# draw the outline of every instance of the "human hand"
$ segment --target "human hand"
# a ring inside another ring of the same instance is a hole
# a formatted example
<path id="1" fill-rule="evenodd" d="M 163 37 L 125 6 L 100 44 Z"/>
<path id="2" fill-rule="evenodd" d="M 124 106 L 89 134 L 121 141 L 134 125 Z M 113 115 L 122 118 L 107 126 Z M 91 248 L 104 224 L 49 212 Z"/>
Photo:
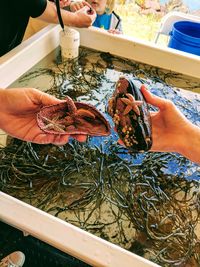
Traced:
<path id="1" fill-rule="evenodd" d="M 56 104 L 64 102 L 52 96 L 35 89 L 31 88 L 14 88 L 12 89 L 0 89 L 0 128 L 10 135 L 14 137 L 22 140 L 36 143 L 41 144 L 47 144 L 51 143 L 57 145 L 63 145 L 68 142 L 70 135 L 57 135 L 44 133 L 38 126 L 37 121 L 37 114 L 42 107 L 44 106 Z M 86 139 L 86 135 L 79 135 L 75 136 L 73 135 L 74 138 L 83 143 Z"/>
<path id="2" fill-rule="evenodd" d="M 159 110 L 155 112 L 151 112 L 152 128 L 152 136 L 153 142 L 152 146 L 151 151 L 170 152 L 177 152 L 181 154 L 191 160 L 197 163 L 200 163 L 200 149 L 199 151 L 200 143 L 200 128 L 190 122 L 172 102 L 163 98 L 161 98 L 150 93 L 144 85 L 140 88 L 147 102 L 152 105 L 156 106 Z"/>
<path id="3" fill-rule="evenodd" d="M 178 150 L 177 145 L 181 138 L 181 133 L 183 133 L 190 123 L 186 118 L 171 101 L 154 95 L 149 92 L 143 84 L 140 89 L 148 103 L 158 108 L 159 110 L 155 112 L 150 112 L 151 116 L 152 126 L 152 132 L 153 144 L 151 150 L 154 151 L 169 151 L 173 152 Z"/>
<path id="4" fill-rule="evenodd" d="M 88 2 L 84 1 L 75 1 L 77 2 L 72 2 L 70 5 L 70 10 L 73 12 L 75 12 L 79 10 L 85 6 L 89 6 L 87 7 L 91 8 L 90 4 Z"/>
<path id="5" fill-rule="evenodd" d="M 88 6 L 90 4 L 86 5 L 85 6 L 74 13 L 73 13 L 76 17 L 72 26 L 79 27 L 88 27 L 92 25 L 96 17 L 96 12 Z"/>
<path id="6" fill-rule="evenodd" d="M 123 34 L 117 29 L 110 29 L 109 28 L 108 33 L 115 34 Z"/>
<path id="7" fill-rule="evenodd" d="M 88 27 L 92 25 L 96 17 L 96 12 L 92 9 L 91 11 L 89 4 L 85 4 L 84 7 L 79 10 L 75 12 L 71 12 L 62 8 L 60 10 L 61 15 L 64 25 L 69 26 L 71 26 L 81 28 Z M 57 11 L 55 4 L 50 2 L 51 1 L 47 1 L 47 5 L 45 10 L 42 14 L 42 15 L 38 17 L 40 19 L 50 23 L 57 23 L 59 22 L 58 18 Z"/>
<path id="8" fill-rule="evenodd" d="M 194 162 L 200 163 L 200 128 L 189 121 L 179 109 L 174 105 L 172 101 L 156 96 L 149 92 L 143 84 L 140 89 L 146 101 L 150 104 L 158 108 L 158 111 L 150 112 L 150 116 L 152 124 L 152 146 L 150 151 L 165 152 L 175 152 L 179 153 Z M 118 143 L 124 146 L 123 140 L 118 140 Z"/>

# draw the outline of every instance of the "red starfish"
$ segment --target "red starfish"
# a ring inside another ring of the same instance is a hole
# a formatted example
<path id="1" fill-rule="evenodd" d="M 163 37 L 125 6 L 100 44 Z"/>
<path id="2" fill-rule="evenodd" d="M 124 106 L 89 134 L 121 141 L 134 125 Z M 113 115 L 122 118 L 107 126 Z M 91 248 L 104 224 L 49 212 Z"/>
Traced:
<path id="1" fill-rule="evenodd" d="M 127 105 L 123 113 L 123 115 L 127 115 L 132 109 L 137 115 L 140 115 L 140 111 L 138 107 L 139 106 L 141 106 L 143 102 L 144 101 L 135 100 L 134 96 L 129 93 L 126 94 L 127 98 L 121 98 L 122 102 Z"/>
<path id="2" fill-rule="evenodd" d="M 81 108 L 80 109 L 76 109 L 74 113 L 68 113 L 66 117 L 64 118 L 65 122 L 64 123 L 66 126 L 73 125 L 73 124 L 76 125 L 76 123 L 80 123 L 83 122 L 83 125 L 86 124 L 86 121 L 84 121 L 84 118 L 86 118 L 90 119 L 95 120 L 95 115 L 91 112 L 88 110 Z"/>

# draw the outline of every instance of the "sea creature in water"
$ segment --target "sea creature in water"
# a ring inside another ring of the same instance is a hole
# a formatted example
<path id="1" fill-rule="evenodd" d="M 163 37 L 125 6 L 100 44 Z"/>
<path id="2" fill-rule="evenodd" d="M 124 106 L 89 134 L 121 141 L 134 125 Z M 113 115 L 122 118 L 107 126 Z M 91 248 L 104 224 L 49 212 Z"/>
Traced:
<path id="1" fill-rule="evenodd" d="M 41 109 L 37 115 L 37 121 L 39 126 L 44 132 L 62 135 L 63 134 L 71 134 L 69 135 L 83 134 L 93 136 L 106 136 L 110 134 L 110 124 L 106 119 L 103 114 L 102 114 L 93 106 L 89 104 L 78 102 L 74 102 L 71 98 L 67 96 L 66 101 L 59 104 L 54 105 L 46 106 Z"/>
<path id="2" fill-rule="evenodd" d="M 112 97 L 109 99 L 108 108 L 108 112 L 111 116 L 115 124 L 116 130 L 120 138 L 128 149 L 133 152 L 139 152 L 146 151 L 150 149 L 152 144 L 151 123 L 149 110 L 146 102 L 140 90 L 134 82 L 134 79 L 128 79 L 124 77 L 120 77 L 117 83 L 116 82 L 116 87 Z"/>

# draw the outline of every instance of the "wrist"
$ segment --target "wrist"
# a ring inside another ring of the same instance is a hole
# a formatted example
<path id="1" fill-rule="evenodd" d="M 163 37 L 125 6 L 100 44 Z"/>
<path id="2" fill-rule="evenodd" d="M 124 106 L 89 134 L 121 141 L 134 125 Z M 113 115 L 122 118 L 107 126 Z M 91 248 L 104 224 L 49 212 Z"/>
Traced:
<path id="1" fill-rule="evenodd" d="M 62 14 L 63 21 L 66 26 L 74 26 L 76 23 L 76 17 L 75 13 L 65 10 L 64 13 L 65 14 Z"/>
<path id="2" fill-rule="evenodd" d="M 200 163 L 200 128 L 190 122 L 187 126 L 184 132 L 180 133 L 182 136 L 181 141 L 178 145 L 177 148 L 177 152 L 181 154 L 186 157 L 192 161 L 197 162 L 195 163 Z"/>

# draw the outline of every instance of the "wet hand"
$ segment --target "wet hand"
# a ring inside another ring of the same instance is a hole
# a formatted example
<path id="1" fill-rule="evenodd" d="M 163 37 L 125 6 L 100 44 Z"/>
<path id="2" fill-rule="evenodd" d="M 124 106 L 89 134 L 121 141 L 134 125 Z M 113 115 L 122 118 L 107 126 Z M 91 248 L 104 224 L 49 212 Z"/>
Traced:
<path id="1" fill-rule="evenodd" d="M 77 24 L 73 26 L 80 27 L 87 27 L 91 26 L 96 18 L 96 12 L 88 6 L 84 6 L 84 7 L 74 13 L 76 16 L 76 21 L 74 22 Z"/>

